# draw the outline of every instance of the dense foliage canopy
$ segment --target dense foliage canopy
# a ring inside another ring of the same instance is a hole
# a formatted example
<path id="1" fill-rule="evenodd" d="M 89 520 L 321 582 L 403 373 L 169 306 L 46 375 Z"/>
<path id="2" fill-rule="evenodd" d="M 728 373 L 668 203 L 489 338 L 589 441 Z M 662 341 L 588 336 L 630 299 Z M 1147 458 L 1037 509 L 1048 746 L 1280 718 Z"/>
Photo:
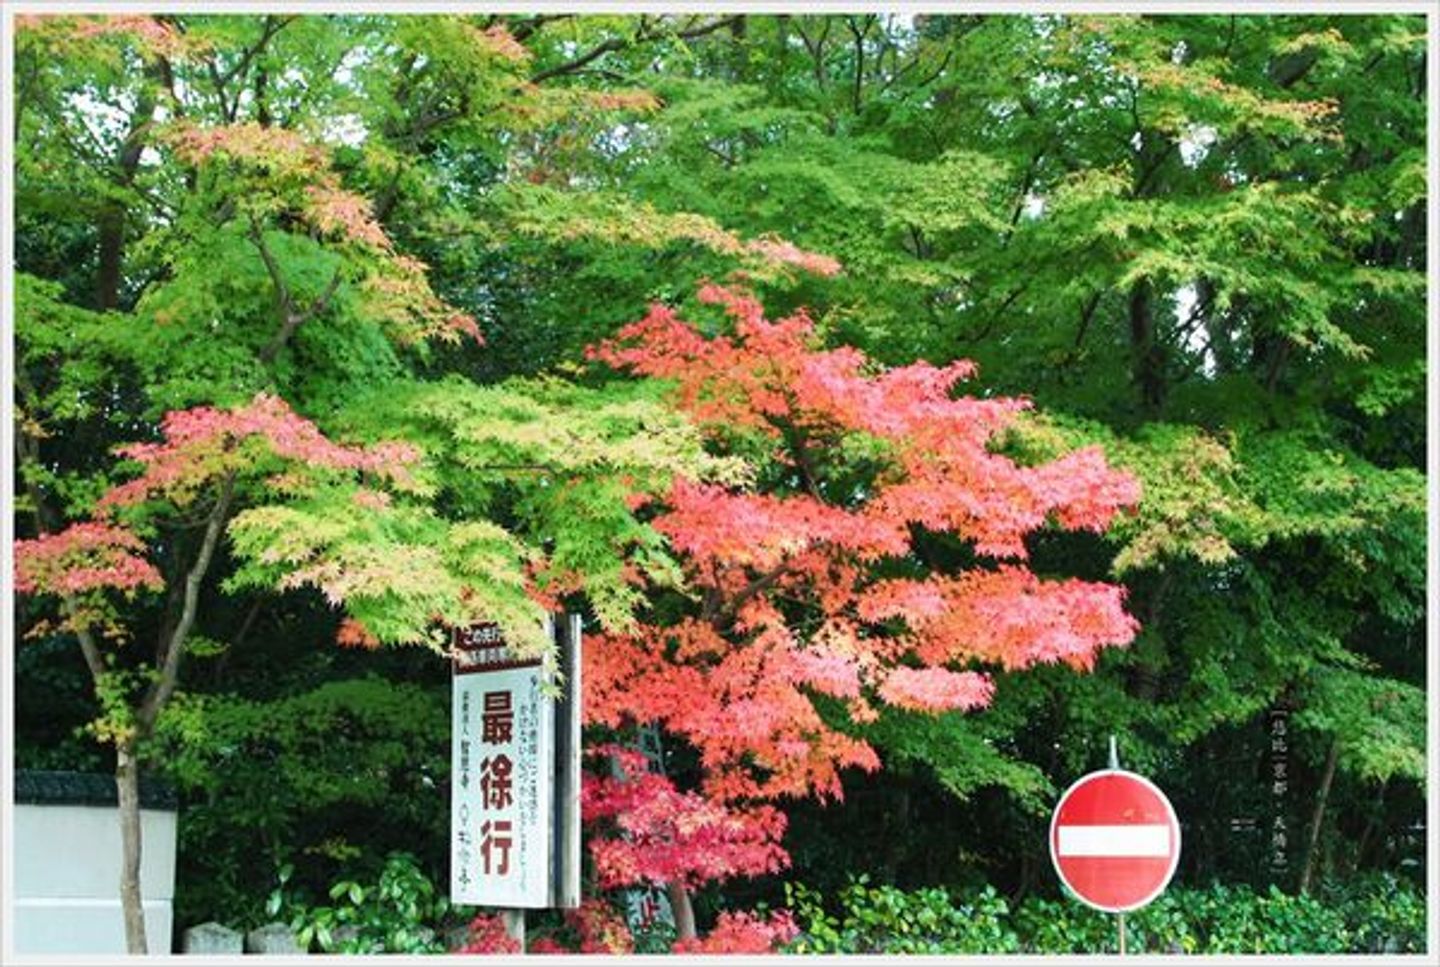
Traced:
<path id="1" fill-rule="evenodd" d="M 1366 871 L 1421 877 L 1425 760 L 1425 38 L 1423 18 L 1385 15 L 131 15 L 18 17 L 15 53 L 15 231 L 16 751 L 20 768 L 115 768 L 124 790 L 143 762 L 184 788 L 179 921 L 264 919 L 266 897 L 303 906 L 332 880 L 445 878 L 447 628 L 495 620 L 517 647 L 547 655 L 546 611 L 585 614 L 590 892 L 666 888 L 692 952 L 826 942 L 814 924 L 740 911 L 784 904 L 782 877 L 840 896 L 860 870 L 889 886 L 1054 895 L 1043 831 L 1056 791 L 1102 761 L 1105 738 L 1171 793 L 1186 828 L 1181 885 L 1218 881 L 1303 893 Z M 614 949 L 615 916 L 593 901 L 556 929 L 591 949 Z"/>

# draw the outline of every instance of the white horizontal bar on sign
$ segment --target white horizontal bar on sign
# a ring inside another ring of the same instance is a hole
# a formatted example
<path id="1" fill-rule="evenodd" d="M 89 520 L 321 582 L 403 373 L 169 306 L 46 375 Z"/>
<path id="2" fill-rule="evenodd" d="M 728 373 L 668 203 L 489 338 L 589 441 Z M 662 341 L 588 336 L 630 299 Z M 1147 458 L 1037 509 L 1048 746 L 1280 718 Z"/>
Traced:
<path id="1" fill-rule="evenodd" d="M 1062 825 L 1058 827 L 1057 853 L 1061 856 L 1096 856 L 1119 857 L 1168 856 L 1170 852 L 1170 827 L 1164 824 L 1151 825 Z"/>

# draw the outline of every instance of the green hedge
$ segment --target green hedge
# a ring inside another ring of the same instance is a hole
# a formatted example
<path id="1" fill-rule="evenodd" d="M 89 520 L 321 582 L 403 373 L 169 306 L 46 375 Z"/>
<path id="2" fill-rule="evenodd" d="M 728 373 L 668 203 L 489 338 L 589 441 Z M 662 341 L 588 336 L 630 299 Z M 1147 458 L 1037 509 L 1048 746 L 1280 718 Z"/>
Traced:
<path id="1" fill-rule="evenodd" d="M 1207 888 L 1172 888 L 1146 908 L 1127 915 L 1127 945 L 1130 952 L 1229 954 L 1412 953 L 1425 951 L 1426 908 L 1424 895 L 1407 882 L 1388 876 L 1372 876 L 1326 886 L 1314 895 L 1289 895 L 1273 887 L 1261 894 L 1247 886 L 1213 885 Z M 990 886 L 975 894 L 955 896 L 938 887 L 907 892 L 890 886 L 875 886 L 861 876 L 831 901 L 799 884 L 787 884 L 787 899 L 802 933 L 787 948 L 796 953 L 1114 953 L 1117 941 L 1116 920 L 1070 899 L 1028 898 L 1015 908 Z"/>

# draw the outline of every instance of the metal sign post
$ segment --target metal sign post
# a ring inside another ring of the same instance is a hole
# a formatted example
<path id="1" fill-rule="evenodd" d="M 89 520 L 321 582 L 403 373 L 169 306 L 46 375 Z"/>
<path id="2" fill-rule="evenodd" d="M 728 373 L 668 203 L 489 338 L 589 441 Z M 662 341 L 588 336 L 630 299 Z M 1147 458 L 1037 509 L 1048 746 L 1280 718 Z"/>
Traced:
<path id="1" fill-rule="evenodd" d="M 554 709 L 554 756 L 552 830 L 553 834 L 551 885 L 549 904 L 551 908 L 574 909 L 580 905 L 581 837 L 581 679 L 582 671 L 581 652 L 582 626 L 581 615 L 561 615 L 555 617 L 553 625 L 559 654 L 559 683 L 561 692 Z"/>
<path id="2" fill-rule="evenodd" d="M 1126 955 L 1126 940 L 1125 917 L 1124 912 L 1119 912 L 1117 916 L 1118 944 L 1118 955 L 1122 956 Z M 1119 771 L 1119 762 L 1116 736 L 1112 733 L 1109 737 L 1109 750 L 1108 765 L 1111 770 Z"/>
<path id="3" fill-rule="evenodd" d="M 1115 737 L 1110 736 L 1108 768 L 1080 777 L 1062 796 L 1052 817 L 1049 835 L 1052 862 L 1061 881 L 1078 900 L 1095 909 L 1117 915 L 1117 946 L 1120 954 L 1126 953 L 1125 914 L 1148 904 L 1164 890 L 1178 866 L 1182 835 L 1176 814 L 1164 793 L 1146 778 L 1120 768 Z"/>

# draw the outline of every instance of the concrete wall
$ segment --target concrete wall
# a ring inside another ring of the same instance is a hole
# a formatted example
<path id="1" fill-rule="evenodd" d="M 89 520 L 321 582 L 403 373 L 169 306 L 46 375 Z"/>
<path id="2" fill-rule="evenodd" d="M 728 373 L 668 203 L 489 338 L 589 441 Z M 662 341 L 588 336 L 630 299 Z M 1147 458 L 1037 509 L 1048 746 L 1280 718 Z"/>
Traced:
<path id="1" fill-rule="evenodd" d="M 43 805 L 17 803 L 14 808 L 15 892 L 11 910 L 17 954 L 61 953 L 66 954 L 125 953 L 124 930 L 119 898 L 121 847 L 117 808 L 113 806 Z M 146 809 L 141 811 L 142 833 L 141 884 L 150 954 L 171 951 L 176 839 L 176 813 Z"/>

